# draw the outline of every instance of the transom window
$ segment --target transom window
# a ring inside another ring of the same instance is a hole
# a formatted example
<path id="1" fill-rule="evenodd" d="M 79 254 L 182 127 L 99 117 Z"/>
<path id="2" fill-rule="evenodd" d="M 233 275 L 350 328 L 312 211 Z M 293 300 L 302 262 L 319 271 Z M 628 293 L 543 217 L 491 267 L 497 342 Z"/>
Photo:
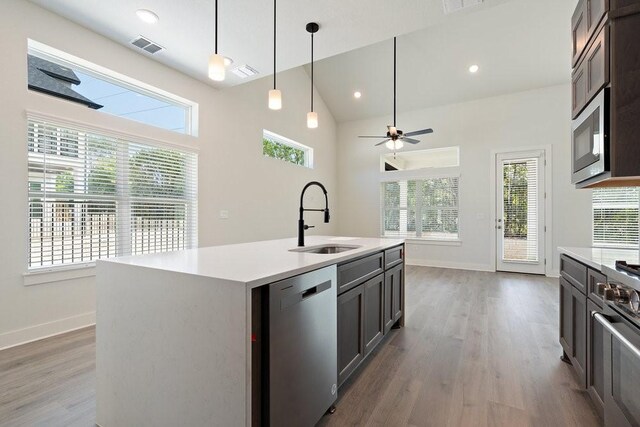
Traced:
<path id="1" fill-rule="evenodd" d="M 31 115 L 28 119 L 29 206 L 28 255 L 28 269 L 37 269 L 88 263 L 97 259 L 123 255 L 161 252 L 195 247 L 197 243 L 197 158 L 196 154 L 173 148 L 167 148 L 79 126 L 56 123 Z"/>
<path id="2" fill-rule="evenodd" d="M 304 166 L 309 168 L 313 168 L 313 149 L 290 139 L 274 133 L 267 130 L 263 130 L 263 155 L 269 157 L 281 160 L 298 165 Z"/>
<path id="3" fill-rule="evenodd" d="M 639 236 L 639 214 L 640 194 L 639 187 L 630 187 L 626 188 L 612 188 L 594 189 L 592 193 L 593 235 L 593 245 L 603 247 L 638 248 Z"/>
<path id="4" fill-rule="evenodd" d="M 196 135 L 197 104 L 146 84 L 135 80 L 30 39 L 27 58 L 28 66 L 28 89 L 84 105 L 95 110 L 136 121 L 152 126 L 185 134 Z"/>

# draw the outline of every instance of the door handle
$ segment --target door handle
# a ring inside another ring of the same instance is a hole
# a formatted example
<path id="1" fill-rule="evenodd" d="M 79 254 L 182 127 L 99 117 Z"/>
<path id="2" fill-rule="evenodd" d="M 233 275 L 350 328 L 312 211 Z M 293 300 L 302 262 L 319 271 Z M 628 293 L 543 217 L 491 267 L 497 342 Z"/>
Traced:
<path id="1" fill-rule="evenodd" d="M 636 358 L 640 359 L 640 350 L 630 342 L 627 338 L 623 336 L 605 316 L 598 312 L 592 311 L 591 313 L 594 318 L 610 333 L 625 346 L 628 350 L 632 352 Z"/>

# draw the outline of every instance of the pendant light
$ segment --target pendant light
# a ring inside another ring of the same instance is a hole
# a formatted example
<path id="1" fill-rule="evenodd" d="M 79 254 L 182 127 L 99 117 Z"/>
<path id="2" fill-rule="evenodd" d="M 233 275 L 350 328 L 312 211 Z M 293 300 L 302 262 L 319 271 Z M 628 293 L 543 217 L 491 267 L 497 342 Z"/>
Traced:
<path id="1" fill-rule="evenodd" d="M 274 0 L 273 8 L 273 17 L 274 21 L 273 30 L 274 31 L 273 38 L 273 51 L 274 55 L 273 60 L 273 89 L 269 91 L 268 98 L 268 103 L 269 109 L 275 110 L 279 110 L 282 108 L 282 104 L 281 91 L 276 88 L 276 0 Z"/>
<path id="2" fill-rule="evenodd" d="M 218 0 L 214 0 L 215 4 L 214 9 L 214 21 L 215 26 L 214 39 L 214 54 L 211 55 L 209 59 L 208 70 L 208 77 L 215 81 L 223 81 L 225 78 L 225 61 L 223 56 L 218 54 Z"/>
<path id="3" fill-rule="evenodd" d="M 307 127 L 312 129 L 318 127 L 318 116 L 316 111 L 315 113 L 313 107 L 314 79 L 314 35 L 319 29 L 319 25 L 313 22 L 306 25 L 306 29 L 311 35 L 311 111 L 307 113 Z"/>

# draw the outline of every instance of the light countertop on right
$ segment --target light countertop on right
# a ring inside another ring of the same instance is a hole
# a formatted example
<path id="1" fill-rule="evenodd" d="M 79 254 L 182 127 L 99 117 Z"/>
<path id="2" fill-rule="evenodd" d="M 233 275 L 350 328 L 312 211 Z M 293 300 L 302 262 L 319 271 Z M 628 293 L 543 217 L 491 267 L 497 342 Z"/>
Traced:
<path id="1" fill-rule="evenodd" d="M 579 261 L 597 270 L 602 271 L 604 265 L 609 268 L 615 269 L 615 261 L 624 260 L 631 264 L 637 264 L 639 259 L 639 251 L 635 249 L 598 248 L 592 247 L 558 247 L 559 252 Z"/>

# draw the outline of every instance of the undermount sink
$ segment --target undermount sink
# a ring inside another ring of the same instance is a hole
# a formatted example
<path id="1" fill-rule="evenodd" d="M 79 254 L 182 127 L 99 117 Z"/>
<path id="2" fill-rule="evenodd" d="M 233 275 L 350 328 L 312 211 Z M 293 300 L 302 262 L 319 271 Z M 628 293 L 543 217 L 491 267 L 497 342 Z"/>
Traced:
<path id="1" fill-rule="evenodd" d="M 289 251 L 296 252 L 300 252 L 320 254 L 335 254 L 348 251 L 359 248 L 362 246 L 352 245 L 319 245 L 321 246 L 303 247 L 292 249 Z"/>

